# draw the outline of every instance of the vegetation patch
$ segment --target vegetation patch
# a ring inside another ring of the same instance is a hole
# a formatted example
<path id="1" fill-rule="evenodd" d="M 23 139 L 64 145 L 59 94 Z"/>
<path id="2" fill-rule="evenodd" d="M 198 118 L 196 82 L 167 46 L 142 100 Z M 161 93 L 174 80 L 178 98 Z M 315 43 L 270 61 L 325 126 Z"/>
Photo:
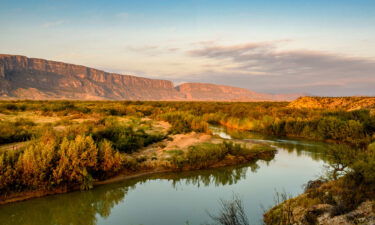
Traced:
<path id="1" fill-rule="evenodd" d="M 170 161 L 173 167 L 180 169 L 198 169 L 207 168 L 213 165 L 226 159 L 246 162 L 245 161 L 269 158 L 269 156 L 273 157 L 275 152 L 275 148 L 256 145 L 252 147 L 248 147 L 244 145 L 239 144 L 227 141 L 219 144 L 209 143 L 208 142 L 195 145 L 189 147 L 187 151 L 183 152 L 179 152 L 179 154 L 174 154 L 170 157 Z M 261 154 L 266 153 L 268 154 Z"/>
<path id="2" fill-rule="evenodd" d="M 375 163 L 375 151 L 374 144 L 370 144 L 367 149 L 354 149 L 345 145 L 339 145 L 327 150 L 329 157 L 328 161 L 329 165 L 327 172 L 326 179 L 310 182 L 306 189 L 304 194 L 293 199 L 282 198 L 282 201 L 277 202 L 277 205 L 265 213 L 264 220 L 266 224 L 300 224 L 315 224 L 322 214 L 326 214 L 330 217 L 339 217 L 343 224 L 357 224 L 339 216 L 352 212 L 366 202 L 371 202 L 374 206 L 375 194 Z"/>

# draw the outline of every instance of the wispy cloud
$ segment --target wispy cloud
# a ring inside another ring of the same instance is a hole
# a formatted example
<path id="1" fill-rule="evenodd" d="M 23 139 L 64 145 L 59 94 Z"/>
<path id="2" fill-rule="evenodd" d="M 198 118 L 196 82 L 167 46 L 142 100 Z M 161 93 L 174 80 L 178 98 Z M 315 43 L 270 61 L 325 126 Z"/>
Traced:
<path id="1" fill-rule="evenodd" d="M 299 50 L 289 51 L 279 50 L 278 46 L 281 42 L 264 42 L 260 43 L 248 43 L 237 45 L 226 46 L 209 43 L 198 48 L 188 52 L 188 56 L 210 59 L 217 62 L 220 62 L 222 66 L 215 69 L 211 67 L 204 73 L 208 76 L 225 78 L 226 73 L 230 82 L 235 76 L 243 82 L 247 80 L 250 87 L 256 84 L 262 84 L 264 89 L 274 89 L 292 92 L 295 90 L 301 91 L 305 90 L 317 94 L 335 94 L 335 90 L 332 86 L 336 87 L 337 95 L 352 94 L 349 92 L 356 88 L 356 94 L 370 94 L 375 95 L 375 90 L 368 85 L 375 87 L 375 61 L 367 58 L 351 57 L 330 53 L 317 51 Z M 325 87 L 331 86 L 330 90 Z"/>
<path id="2" fill-rule="evenodd" d="M 171 46 L 170 47 L 153 45 L 144 45 L 140 46 L 127 46 L 126 45 L 125 50 L 128 51 L 135 53 L 140 54 L 147 56 L 158 56 L 171 54 L 176 53 L 180 51 L 180 48 Z"/>
<path id="3" fill-rule="evenodd" d="M 58 20 L 56 21 L 52 21 L 43 23 L 42 26 L 42 27 L 47 28 L 55 27 L 61 25 L 65 23 L 65 21 L 63 20 Z"/>
<path id="4" fill-rule="evenodd" d="M 131 51 L 138 52 L 145 52 L 157 50 L 159 49 L 159 47 L 155 45 L 146 45 L 142 46 L 127 46 L 126 49 Z"/>

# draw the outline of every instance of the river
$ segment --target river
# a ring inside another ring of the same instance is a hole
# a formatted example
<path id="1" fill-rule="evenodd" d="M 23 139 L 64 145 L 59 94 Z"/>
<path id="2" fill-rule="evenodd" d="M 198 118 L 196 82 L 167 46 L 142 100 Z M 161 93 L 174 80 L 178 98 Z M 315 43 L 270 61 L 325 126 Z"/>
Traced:
<path id="1" fill-rule="evenodd" d="M 99 186 L 92 190 L 83 192 L 75 192 L 51 196 L 0 206 L 0 224 L 5 225 L 140 225 L 183 225 L 187 224 L 194 225 L 210 221 L 207 211 L 213 214 L 218 213 L 220 199 L 228 200 L 236 193 L 243 201 L 246 212 L 252 224 L 261 224 L 263 211 L 261 206 L 267 208 L 274 204 L 274 191 L 284 192 L 295 196 L 303 192 L 303 186 L 307 181 L 318 178 L 324 172 L 324 155 L 319 151 L 327 145 L 313 142 L 264 137 L 244 132 L 229 132 L 222 128 L 212 128 L 214 133 L 224 138 L 234 138 L 252 142 L 267 142 L 279 149 L 273 160 L 215 169 L 189 172 L 160 174 Z"/>

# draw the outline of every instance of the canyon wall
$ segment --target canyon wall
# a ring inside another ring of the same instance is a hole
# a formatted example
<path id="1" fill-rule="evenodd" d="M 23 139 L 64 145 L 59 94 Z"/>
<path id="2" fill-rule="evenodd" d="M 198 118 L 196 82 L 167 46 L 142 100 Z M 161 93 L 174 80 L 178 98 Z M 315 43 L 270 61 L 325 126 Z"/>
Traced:
<path id="1" fill-rule="evenodd" d="M 150 79 L 136 76 L 111 73 L 83 66 L 34 58 L 28 58 L 24 56 L 12 55 L 0 55 L 0 98 L 5 99 L 69 99 L 92 100 L 169 100 L 212 101 L 266 101 L 275 100 L 279 101 L 292 100 L 289 95 L 281 96 L 257 93 L 246 89 L 221 85 L 198 83 L 188 83 L 175 87 L 171 81 L 165 80 Z"/>

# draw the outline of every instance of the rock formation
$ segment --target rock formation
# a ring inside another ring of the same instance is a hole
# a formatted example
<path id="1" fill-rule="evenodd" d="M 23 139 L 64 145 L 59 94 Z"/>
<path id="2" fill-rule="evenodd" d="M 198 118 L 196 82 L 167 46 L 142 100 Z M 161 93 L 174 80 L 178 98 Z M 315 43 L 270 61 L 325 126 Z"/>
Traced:
<path id="1" fill-rule="evenodd" d="M 0 55 L 0 98 L 5 99 L 69 99 L 92 100 L 170 100 L 213 101 L 265 101 L 276 100 L 278 101 L 289 100 L 299 96 L 289 95 L 274 95 L 257 93 L 246 89 L 220 85 L 197 83 L 189 83 L 183 84 L 175 88 L 171 81 L 144 78 L 135 76 L 110 73 L 95 69 L 83 66 L 64 63 L 15 55 Z"/>

